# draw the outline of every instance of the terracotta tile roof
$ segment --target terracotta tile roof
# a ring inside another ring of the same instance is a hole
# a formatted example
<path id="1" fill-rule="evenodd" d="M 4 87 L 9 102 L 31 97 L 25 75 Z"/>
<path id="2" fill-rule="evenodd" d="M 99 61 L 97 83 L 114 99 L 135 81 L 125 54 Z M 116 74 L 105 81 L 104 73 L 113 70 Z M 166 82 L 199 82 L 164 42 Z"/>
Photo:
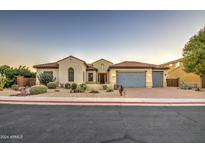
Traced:
<path id="1" fill-rule="evenodd" d="M 35 65 L 32 67 L 37 68 L 59 68 L 59 66 L 57 62 L 52 62 L 54 63 L 48 63 Z"/>
<path id="2" fill-rule="evenodd" d="M 85 70 L 90 71 L 97 71 L 97 67 L 96 69 L 92 64 L 87 64 L 87 69 Z"/>
<path id="3" fill-rule="evenodd" d="M 161 69 L 166 69 L 168 68 L 158 65 L 157 65 L 145 63 L 133 61 L 123 61 L 125 62 L 118 63 L 110 66 L 110 68 L 146 68 Z"/>

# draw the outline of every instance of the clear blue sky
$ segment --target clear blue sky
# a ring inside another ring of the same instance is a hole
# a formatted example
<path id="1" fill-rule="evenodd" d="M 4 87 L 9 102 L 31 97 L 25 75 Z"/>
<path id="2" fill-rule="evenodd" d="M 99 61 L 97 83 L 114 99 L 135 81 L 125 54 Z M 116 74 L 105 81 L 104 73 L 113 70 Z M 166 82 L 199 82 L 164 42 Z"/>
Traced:
<path id="1" fill-rule="evenodd" d="M 182 49 L 184 45 L 189 39 L 193 35 L 201 28 L 205 25 L 205 11 L 0 11 L 0 65 L 5 64 L 15 66 L 17 66 L 21 64 L 31 66 L 34 64 L 50 62 L 56 61 L 69 55 L 77 56 L 88 62 L 94 61 L 100 58 L 105 58 L 114 62 L 119 62 L 125 60 L 133 60 L 158 64 L 181 57 L 182 53 Z"/>

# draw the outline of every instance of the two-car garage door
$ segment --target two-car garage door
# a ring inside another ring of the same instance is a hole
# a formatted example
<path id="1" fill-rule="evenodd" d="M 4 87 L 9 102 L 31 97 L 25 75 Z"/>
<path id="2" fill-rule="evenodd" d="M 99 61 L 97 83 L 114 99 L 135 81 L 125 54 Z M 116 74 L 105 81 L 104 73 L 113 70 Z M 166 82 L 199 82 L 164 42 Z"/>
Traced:
<path id="1" fill-rule="evenodd" d="M 117 75 L 117 84 L 124 86 L 122 87 L 127 87 L 131 88 L 136 87 L 146 87 L 146 72 L 118 72 Z"/>
<path id="2" fill-rule="evenodd" d="M 117 84 L 124 86 L 122 87 L 131 88 L 136 88 L 134 87 L 139 88 L 146 87 L 146 72 L 117 72 Z M 152 74 L 152 81 L 153 87 L 163 87 L 163 71 L 153 71 Z"/>

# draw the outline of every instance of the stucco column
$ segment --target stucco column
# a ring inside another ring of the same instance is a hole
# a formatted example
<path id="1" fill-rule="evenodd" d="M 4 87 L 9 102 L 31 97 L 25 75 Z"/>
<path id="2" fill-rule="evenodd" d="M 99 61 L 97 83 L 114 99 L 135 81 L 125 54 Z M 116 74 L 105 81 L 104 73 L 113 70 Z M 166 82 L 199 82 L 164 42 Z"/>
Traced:
<path id="1" fill-rule="evenodd" d="M 116 84 L 116 71 L 117 70 L 113 69 L 109 71 L 109 75 L 110 77 L 109 78 L 110 84 L 114 84 L 112 85 Z"/>
<path id="2" fill-rule="evenodd" d="M 167 87 L 166 79 L 167 77 L 166 78 L 167 72 L 168 71 L 164 71 L 163 76 L 163 87 Z"/>
<path id="3" fill-rule="evenodd" d="M 152 88 L 153 85 L 152 80 L 152 70 L 150 69 L 146 71 L 146 87 L 148 88 Z"/>

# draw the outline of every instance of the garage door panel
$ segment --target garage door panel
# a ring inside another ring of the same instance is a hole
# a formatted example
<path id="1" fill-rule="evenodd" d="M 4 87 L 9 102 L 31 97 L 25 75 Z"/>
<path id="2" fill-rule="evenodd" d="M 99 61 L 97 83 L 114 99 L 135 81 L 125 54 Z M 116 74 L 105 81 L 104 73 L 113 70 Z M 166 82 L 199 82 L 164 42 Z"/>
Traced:
<path id="1" fill-rule="evenodd" d="M 152 73 L 153 87 L 163 87 L 163 71 L 153 71 Z"/>
<path id="2" fill-rule="evenodd" d="M 146 87 L 146 72 L 118 72 L 117 75 L 117 84 L 119 84 L 123 86 L 124 87 Z"/>

